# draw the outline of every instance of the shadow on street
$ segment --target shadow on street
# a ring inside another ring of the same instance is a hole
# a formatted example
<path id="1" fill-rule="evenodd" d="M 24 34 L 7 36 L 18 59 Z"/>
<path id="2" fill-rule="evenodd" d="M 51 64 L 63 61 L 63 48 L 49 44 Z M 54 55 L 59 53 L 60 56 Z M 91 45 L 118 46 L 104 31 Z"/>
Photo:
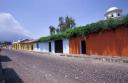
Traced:
<path id="1" fill-rule="evenodd" d="M 0 62 L 8 62 L 12 60 L 10 58 L 6 56 L 0 55 Z"/>
<path id="2" fill-rule="evenodd" d="M 0 80 L 4 79 L 5 81 L 5 83 L 23 83 L 22 79 L 20 79 L 20 78 L 16 72 L 15 73 L 14 69 L 5 67 L 4 69 L 2 64 L 5 63 L 7 64 L 8 62 L 12 61 L 10 58 L 4 55 L 0 55 Z"/>

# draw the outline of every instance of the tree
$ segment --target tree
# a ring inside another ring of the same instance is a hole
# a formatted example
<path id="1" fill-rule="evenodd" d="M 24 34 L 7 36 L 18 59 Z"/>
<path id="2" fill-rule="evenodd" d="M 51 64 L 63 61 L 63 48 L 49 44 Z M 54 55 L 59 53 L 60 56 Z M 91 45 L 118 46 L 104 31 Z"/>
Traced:
<path id="1" fill-rule="evenodd" d="M 71 17 L 66 16 L 65 19 L 66 28 L 67 27 L 71 28 L 75 27 L 75 20 Z"/>
<path id="2" fill-rule="evenodd" d="M 60 29 L 58 28 L 56 28 L 56 33 L 59 33 L 60 31 Z"/>
<path id="3" fill-rule="evenodd" d="M 75 20 L 71 17 L 66 16 L 65 18 L 63 17 L 59 17 L 59 23 L 58 27 L 59 27 L 61 32 L 63 32 L 67 30 L 68 29 L 75 27 Z"/>
<path id="4" fill-rule="evenodd" d="M 49 26 L 50 34 L 51 35 L 55 34 L 55 27 L 53 26 Z"/>
<path id="5" fill-rule="evenodd" d="M 59 17 L 59 23 L 58 27 L 60 28 L 60 31 L 63 31 L 63 28 L 65 24 L 64 22 L 64 18 L 63 17 Z"/>

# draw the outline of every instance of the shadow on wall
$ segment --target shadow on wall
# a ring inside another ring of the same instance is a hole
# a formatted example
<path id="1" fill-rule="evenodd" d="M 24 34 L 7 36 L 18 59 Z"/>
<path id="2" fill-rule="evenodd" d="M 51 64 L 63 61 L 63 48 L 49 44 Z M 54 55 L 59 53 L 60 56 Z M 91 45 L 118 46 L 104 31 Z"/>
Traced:
<path id="1" fill-rule="evenodd" d="M 15 73 L 14 69 L 10 68 L 5 68 L 7 67 L 3 68 L 3 64 L 2 63 L 6 64 L 11 61 L 12 61 L 9 57 L 1 55 L 0 56 L 0 72 L 1 70 L 0 75 L 0 79 L 4 79 L 5 81 L 5 83 L 23 83 L 22 79 L 20 79 L 20 78 L 16 72 Z"/>

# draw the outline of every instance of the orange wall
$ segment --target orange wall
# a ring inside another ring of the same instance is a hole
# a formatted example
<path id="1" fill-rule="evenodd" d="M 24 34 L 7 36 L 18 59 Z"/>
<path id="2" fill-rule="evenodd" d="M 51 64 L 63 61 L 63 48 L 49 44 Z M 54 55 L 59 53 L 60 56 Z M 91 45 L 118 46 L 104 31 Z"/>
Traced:
<path id="1" fill-rule="evenodd" d="M 90 34 L 87 38 L 86 42 L 87 54 L 94 55 L 104 55 L 119 56 L 128 56 L 128 27 L 122 27 L 115 30 L 116 31 L 111 30 L 102 32 L 103 33 L 98 33 Z"/>
<path id="2" fill-rule="evenodd" d="M 79 41 L 80 43 L 80 38 L 76 37 L 78 38 L 70 38 L 69 41 L 69 52 L 72 54 L 80 54 L 80 48 Z"/>
<path id="3" fill-rule="evenodd" d="M 79 37 L 73 37 L 75 38 L 70 38 L 69 41 L 69 53 L 72 54 L 80 54 L 80 46 L 81 40 L 85 40 L 85 38 Z"/>

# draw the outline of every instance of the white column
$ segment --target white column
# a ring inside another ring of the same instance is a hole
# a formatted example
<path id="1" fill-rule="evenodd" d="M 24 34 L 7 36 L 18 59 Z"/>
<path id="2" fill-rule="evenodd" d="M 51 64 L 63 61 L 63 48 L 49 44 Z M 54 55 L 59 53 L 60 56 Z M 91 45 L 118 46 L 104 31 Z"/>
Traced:
<path id="1" fill-rule="evenodd" d="M 54 53 L 55 53 L 55 41 L 51 41 L 51 52 Z"/>
<path id="2" fill-rule="evenodd" d="M 63 39 L 63 53 L 69 54 L 69 39 Z"/>

